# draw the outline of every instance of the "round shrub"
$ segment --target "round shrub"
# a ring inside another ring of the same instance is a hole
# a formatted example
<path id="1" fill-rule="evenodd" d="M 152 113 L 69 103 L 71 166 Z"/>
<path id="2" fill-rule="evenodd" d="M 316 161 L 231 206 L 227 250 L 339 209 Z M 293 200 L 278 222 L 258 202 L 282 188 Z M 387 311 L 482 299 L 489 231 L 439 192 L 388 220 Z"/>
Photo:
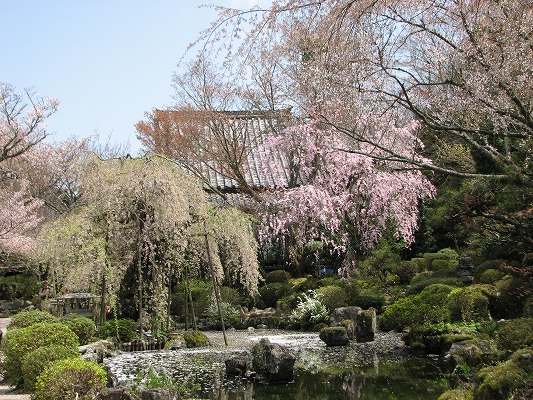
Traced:
<path id="1" fill-rule="evenodd" d="M 53 345 L 39 348 L 30 352 L 23 357 L 21 363 L 21 368 L 25 389 L 32 391 L 34 390 L 37 378 L 51 362 L 58 360 L 69 358 L 74 358 L 79 356 L 79 352 L 75 349 L 66 347 L 61 345 Z"/>
<path id="2" fill-rule="evenodd" d="M 496 335 L 496 339 L 498 347 L 503 350 L 514 351 L 533 345 L 533 318 L 520 318 L 506 322 L 504 326 L 500 329 L 498 331 Z"/>
<path id="3" fill-rule="evenodd" d="M 446 300 L 453 287 L 445 285 L 435 284 L 427 287 L 420 293 L 401 298 L 386 309 L 380 319 L 380 325 L 383 330 L 402 330 L 407 327 L 413 328 L 428 323 L 434 324 L 449 321 L 449 312 L 446 307 Z"/>
<path id="4" fill-rule="evenodd" d="M 435 284 L 442 284 L 450 286 L 459 287 L 464 286 L 462 280 L 457 274 L 455 270 L 443 269 L 445 270 L 432 271 L 428 271 L 422 272 L 414 276 L 409 283 L 410 287 L 407 289 L 406 293 L 409 295 L 419 293 L 423 291 L 425 287 Z"/>
<path id="5" fill-rule="evenodd" d="M 22 311 L 12 316 L 8 329 L 11 330 L 18 328 L 28 327 L 29 326 L 37 323 L 46 322 L 53 323 L 58 322 L 58 318 L 47 312 L 38 310 L 32 310 L 30 311 Z"/>
<path id="6" fill-rule="evenodd" d="M 102 339 L 111 338 L 119 342 L 128 342 L 137 337 L 138 323 L 130 319 L 116 319 L 107 321 L 100 327 L 99 333 L 99 337 Z"/>
<path id="7" fill-rule="evenodd" d="M 313 291 L 309 291 L 298 297 L 298 303 L 296 308 L 292 314 L 292 318 L 295 322 L 299 323 L 302 328 L 310 327 L 328 320 L 329 312 L 325 305 L 322 303 L 320 295 Z"/>
<path id="8" fill-rule="evenodd" d="M 451 291 L 448 297 L 448 308 L 450 312 L 450 317 L 453 322 L 463 321 L 467 322 L 472 321 L 476 321 L 476 322 L 488 320 L 490 319 L 489 308 L 488 310 L 489 300 L 487 296 L 479 285 L 476 285 L 463 288 L 457 288 Z"/>
<path id="9" fill-rule="evenodd" d="M 211 302 L 212 286 L 208 281 L 199 279 L 189 280 L 189 288 L 193 302 L 195 312 L 196 316 L 201 315 Z M 171 297 L 171 314 L 181 316 L 185 316 L 185 306 L 186 302 L 185 299 L 186 287 L 184 282 L 182 282 L 176 286 Z"/>
<path id="10" fill-rule="evenodd" d="M 235 326 L 241 322 L 241 315 L 238 309 L 232 305 L 225 302 L 221 302 L 220 307 L 225 327 Z M 217 329 L 221 329 L 220 316 L 218 308 L 216 304 L 211 304 L 205 311 L 207 325 Z"/>
<path id="11" fill-rule="evenodd" d="M 266 307 L 275 307 L 278 300 L 283 297 L 290 295 L 292 292 L 292 286 L 287 283 L 270 283 L 261 287 L 259 290 L 260 295 L 263 302 Z"/>
<path id="12" fill-rule="evenodd" d="M 337 308 L 346 306 L 348 297 L 344 289 L 338 286 L 330 285 L 319 288 L 316 292 L 321 296 L 321 300 L 323 304 L 327 307 L 327 309 L 332 311 Z"/>
<path id="13" fill-rule="evenodd" d="M 68 359 L 58 360 L 48 365 L 42 374 L 38 377 L 33 400 L 69 400 L 73 399 L 84 400 L 92 400 L 96 398 L 105 391 L 107 380 L 107 375 L 104 369 L 97 364 L 80 358 L 70 358 Z"/>
<path id="14" fill-rule="evenodd" d="M 404 284 L 409 283 L 414 276 L 419 272 L 419 267 L 417 263 L 411 260 L 407 261 L 401 261 L 396 267 L 393 272 L 398 278 L 400 284 Z"/>
<path id="15" fill-rule="evenodd" d="M 242 300 L 243 300 L 240 295 L 238 290 L 234 288 L 226 286 L 220 286 L 219 289 L 219 293 L 221 301 L 224 302 L 231 304 L 234 306 L 238 306 L 242 304 Z"/>
<path id="16" fill-rule="evenodd" d="M 61 345 L 76 350 L 79 345 L 79 340 L 75 333 L 66 326 L 60 323 L 52 323 L 42 322 L 26 327 L 8 331 L 4 339 L 6 343 L 4 350 L 5 357 L 4 366 L 8 380 L 14 384 L 19 385 L 23 383 L 21 365 L 23 357 L 32 351 L 42 347 L 53 345 Z"/>
<path id="17" fill-rule="evenodd" d="M 367 309 L 372 308 L 376 309 L 377 311 L 381 311 L 385 303 L 385 298 L 382 292 L 374 290 L 364 290 L 356 297 L 349 301 L 349 305 L 352 305 L 360 307 L 363 309 Z"/>
<path id="18" fill-rule="evenodd" d="M 96 327 L 94 321 L 91 319 L 86 317 L 73 314 L 63 317 L 60 322 L 65 325 L 69 327 L 78 337 L 81 345 L 87 344 L 90 338 L 94 336 Z"/>
<path id="19" fill-rule="evenodd" d="M 508 319 L 517 318 L 522 316 L 524 306 L 527 299 L 523 294 L 528 292 L 531 288 L 531 283 L 519 277 L 510 277 L 496 282 L 494 286 L 498 289 L 499 294 L 490 305 L 490 312 L 494 319 Z"/>
<path id="20" fill-rule="evenodd" d="M 482 283 L 489 284 L 493 284 L 498 281 L 502 279 L 505 275 L 502 271 L 495 269 L 490 268 L 481 273 L 479 280 Z"/>
<path id="21" fill-rule="evenodd" d="M 275 270 L 270 272 L 265 275 L 265 281 L 267 284 L 272 283 L 288 283 L 291 278 L 291 274 L 289 272 L 282 270 Z"/>

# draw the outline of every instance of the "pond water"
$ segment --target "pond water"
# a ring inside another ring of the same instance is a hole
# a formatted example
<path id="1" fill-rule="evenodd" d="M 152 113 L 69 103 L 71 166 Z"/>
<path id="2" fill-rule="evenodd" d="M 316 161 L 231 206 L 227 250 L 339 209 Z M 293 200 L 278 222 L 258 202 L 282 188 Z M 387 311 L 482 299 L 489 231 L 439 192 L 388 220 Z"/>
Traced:
<path id="1" fill-rule="evenodd" d="M 192 398 L 235 400 L 332 399 L 398 400 L 402 399 L 423 400 L 435 400 L 453 385 L 448 372 L 437 358 L 407 356 L 399 335 L 379 333 L 373 343 L 353 343 L 345 347 L 326 347 L 317 334 L 285 333 L 276 332 L 275 334 L 245 334 L 230 343 L 228 347 L 218 345 L 196 350 L 186 349 L 175 351 L 124 353 L 107 361 L 108 368 L 115 377 L 118 385 L 128 385 L 150 368 L 173 377 L 181 382 L 188 381 L 200 387 L 192 393 Z M 250 347 L 262 337 L 268 337 L 270 341 L 282 344 L 290 348 L 296 354 L 295 381 L 287 384 L 267 385 L 240 378 L 226 376 L 224 361 L 233 354 L 249 354 Z"/>

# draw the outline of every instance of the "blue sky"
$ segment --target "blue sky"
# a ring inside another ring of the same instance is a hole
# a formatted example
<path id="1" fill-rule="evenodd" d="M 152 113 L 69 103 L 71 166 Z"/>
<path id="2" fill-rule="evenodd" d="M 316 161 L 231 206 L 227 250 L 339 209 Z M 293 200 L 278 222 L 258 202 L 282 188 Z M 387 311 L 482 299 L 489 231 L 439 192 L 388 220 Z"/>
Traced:
<path id="1" fill-rule="evenodd" d="M 132 153 L 137 153 L 141 146 L 136 139 L 134 124 L 144 118 L 144 112 L 156 107 L 164 107 L 172 104 L 172 74 L 179 71 L 177 65 L 190 43 L 196 39 L 200 31 L 207 28 L 216 15 L 212 9 L 198 6 L 210 4 L 247 8 L 259 2 L 269 3 L 263 0 L 24 0 L 0 0 L 0 80 L 10 83 L 20 92 L 27 88 L 32 88 L 41 95 L 55 98 L 60 101 L 59 111 L 49 120 L 48 129 L 53 134 L 49 140 L 60 141 L 72 136 L 85 137 L 98 134 L 101 141 L 123 144 L 128 142 Z"/>

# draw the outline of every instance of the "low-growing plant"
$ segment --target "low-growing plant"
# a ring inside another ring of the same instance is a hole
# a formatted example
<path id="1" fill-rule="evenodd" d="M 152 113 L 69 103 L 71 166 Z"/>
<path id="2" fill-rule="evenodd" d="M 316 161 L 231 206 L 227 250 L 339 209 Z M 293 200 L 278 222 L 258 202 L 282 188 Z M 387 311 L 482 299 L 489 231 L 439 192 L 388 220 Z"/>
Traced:
<path id="1" fill-rule="evenodd" d="M 137 337 L 138 335 L 138 323 L 130 319 L 113 319 L 105 322 L 100 328 L 99 333 L 99 337 L 102 339 L 111 338 L 116 341 L 121 342 L 128 342 Z"/>
<path id="2" fill-rule="evenodd" d="M 220 307 L 225 327 L 235 326 L 240 323 L 242 319 L 240 311 L 232 305 L 226 302 L 221 302 Z M 214 328 L 221 329 L 220 316 L 218 308 L 216 304 L 211 304 L 205 311 L 206 321 L 207 325 Z"/>
<path id="3" fill-rule="evenodd" d="M 533 318 L 520 318 L 506 322 L 504 326 L 497 331 L 496 338 L 498 347 L 503 350 L 513 351 L 533 345 Z"/>
<path id="4" fill-rule="evenodd" d="M 273 283 L 288 283 L 291 278 L 291 274 L 289 272 L 282 270 L 275 270 L 270 272 L 265 275 L 265 282 L 266 284 Z"/>
<path id="5" fill-rule="evenodd" d="M 90 338 L 94 336 L 96 327 L 94 321 L 91 319 L 86 317 L 73 314 L 69 314 L 61 319 L 60 322 L 65 325 L 69 327 L 78 337 L 81 345 L 87 344 Z"/>
<path id="6" fill-rule="evenodd" d="M 36 381 L 38 377 L 51 362 L 62 359 L 79 357 L 79 353 L 77 349 L 66 347 L 62 345 L 54 345 L 50 346 L 44 346 L 30 352 L 23 357 L 21 363 L 22 378 L 24 382 L 24 386 L 26 390 L 33 391 L 35 388 Z"/>
<path id="7" fill-rule="evenodd" d="M 5 342 L 4 353 L 5 355 L 4 366 L 6 373 L 6 378 L 15 385 L 20 386 L 23 382 L 21 367 L 23 357 L 29 353 L 41 347 L 56 345 L 62 345 L 68 348 L 77 350 L 79 344 L 79 340 L 75 333 L 66 326 L 60 323 L 52 323 L 42 322 L 23 328 L 8 331 L 4 338 Z"/>
<path id="8" fill-rule="evenodd" d="M 329 311 L 325 305 L 321 302 L 321 296 L 314 291 L 309 291 L 299 296 L 297 306 L 292 314 L 292 319 L 298 323 L 303 327 L 309 327 L 327 321 L 329 315 Z"/>
<path id="9" fill-rule="evenodd" d="M 285 297 L 291 294 L 293 289 L 291 285 L 287 283 L 270 283 L 261 287 L 259 290 L 260 295 L 263 302 L 266 307 L 275 307 L 277 302 L 280 298 Z"/>
<path id="10" fill-rule="evenodd" d="M 316 290 L 317 294 L 321 296 L 321 302 L 325 305 L 328 310 L 334 310 L 337 308 L 346 306 L 348 297 L 344 289 L 341 287 L 334 285 L 330 285 L 328 286 L 321 287 Z"/>
<path id="11" fill-rule="evenodd" d="M 194 378 L 189 378 L 183 382 L 180 382 L 163 371 L 157 371 L 150 365 L 145 375 L 141 370 L 137 375 L 133 383 L 129 386 L 132 391 L 139 392 L 146 390 L 161 389 L 166 391 L 169 395 L 181 398 L 192 394 L 196 390 L 200 389 L 200 386 L 196 383 Z"/>
<path id="12" fill-rule="evenodd" d="M 37 310 L 31 310 L 29 311 L 22 311 L 12 316 L 10 322 L 8 326 L 8 330 L 12 330 L 18 328 L 22 328 L 27 327 L 34 324 L 44 322 L 54 323 L 60 321 L 54 316 L 48 312 Z"/>
<path id="13" fill-rule="evenodd" d="M 79 358 L 70 358 L 55 361 L 48 365 L 43 372 L 38 378 L 35 387 L 34 400 L 91 400 L 95 399 L 105 391 L 107 380 L 107 375 L 104 369 L 96 363 Z"/>
<path id="14" fill-rule="evenodd" d="M 401 298 L 387 308 L 380 319 L 380 325 L 383 330 L 402 330 L 407 327 L 413 327 L 425 324 L 434 324 L 449 321 L 449 312 L 446 306 L 446 300 L 453 287 L 439 284 L 427 286 L 421 293 Z"/>

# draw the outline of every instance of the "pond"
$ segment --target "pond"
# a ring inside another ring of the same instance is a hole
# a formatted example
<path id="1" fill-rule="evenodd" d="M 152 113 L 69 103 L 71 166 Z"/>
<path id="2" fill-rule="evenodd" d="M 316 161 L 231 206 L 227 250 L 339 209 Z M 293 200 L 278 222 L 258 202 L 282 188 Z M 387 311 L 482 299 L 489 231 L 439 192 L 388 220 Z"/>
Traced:
<path id="1" fill-rule="evenodd" d="M 276 332 L 249 332 L 228 333 L 229 347 L 220 345 L 220 333 L 207 333 L 214 346 L 195 350 L 187 349 L 171 351 L 124 353 L 107 360 L 107 366 L 114 376 L 118 385 L 128 385 L 150 368 L 183 381 L 194 383 L 198 388 L 191 397 L 230 400 L 244 399 L 249 400 L 316 399 L 346 399 L 385 400 L 406 399 L 435 400 L 453 385 L 453 380 L 439 358 L 413 357 L 407 354 L 398 334 L 388 333 L 378 333 L 374 342 L 366 343 L 353 343 L 345 347 L 326 347 L 317 334 Z M 249 354 L 250 347 L 262 337 L 268 337 L 270 341 L 282 344 L 290 348 L 296 354 L 295 381 L 287 384 L 266 385 L 240 378 L 226 377 L 224 361 L 233 354 Z"/>

